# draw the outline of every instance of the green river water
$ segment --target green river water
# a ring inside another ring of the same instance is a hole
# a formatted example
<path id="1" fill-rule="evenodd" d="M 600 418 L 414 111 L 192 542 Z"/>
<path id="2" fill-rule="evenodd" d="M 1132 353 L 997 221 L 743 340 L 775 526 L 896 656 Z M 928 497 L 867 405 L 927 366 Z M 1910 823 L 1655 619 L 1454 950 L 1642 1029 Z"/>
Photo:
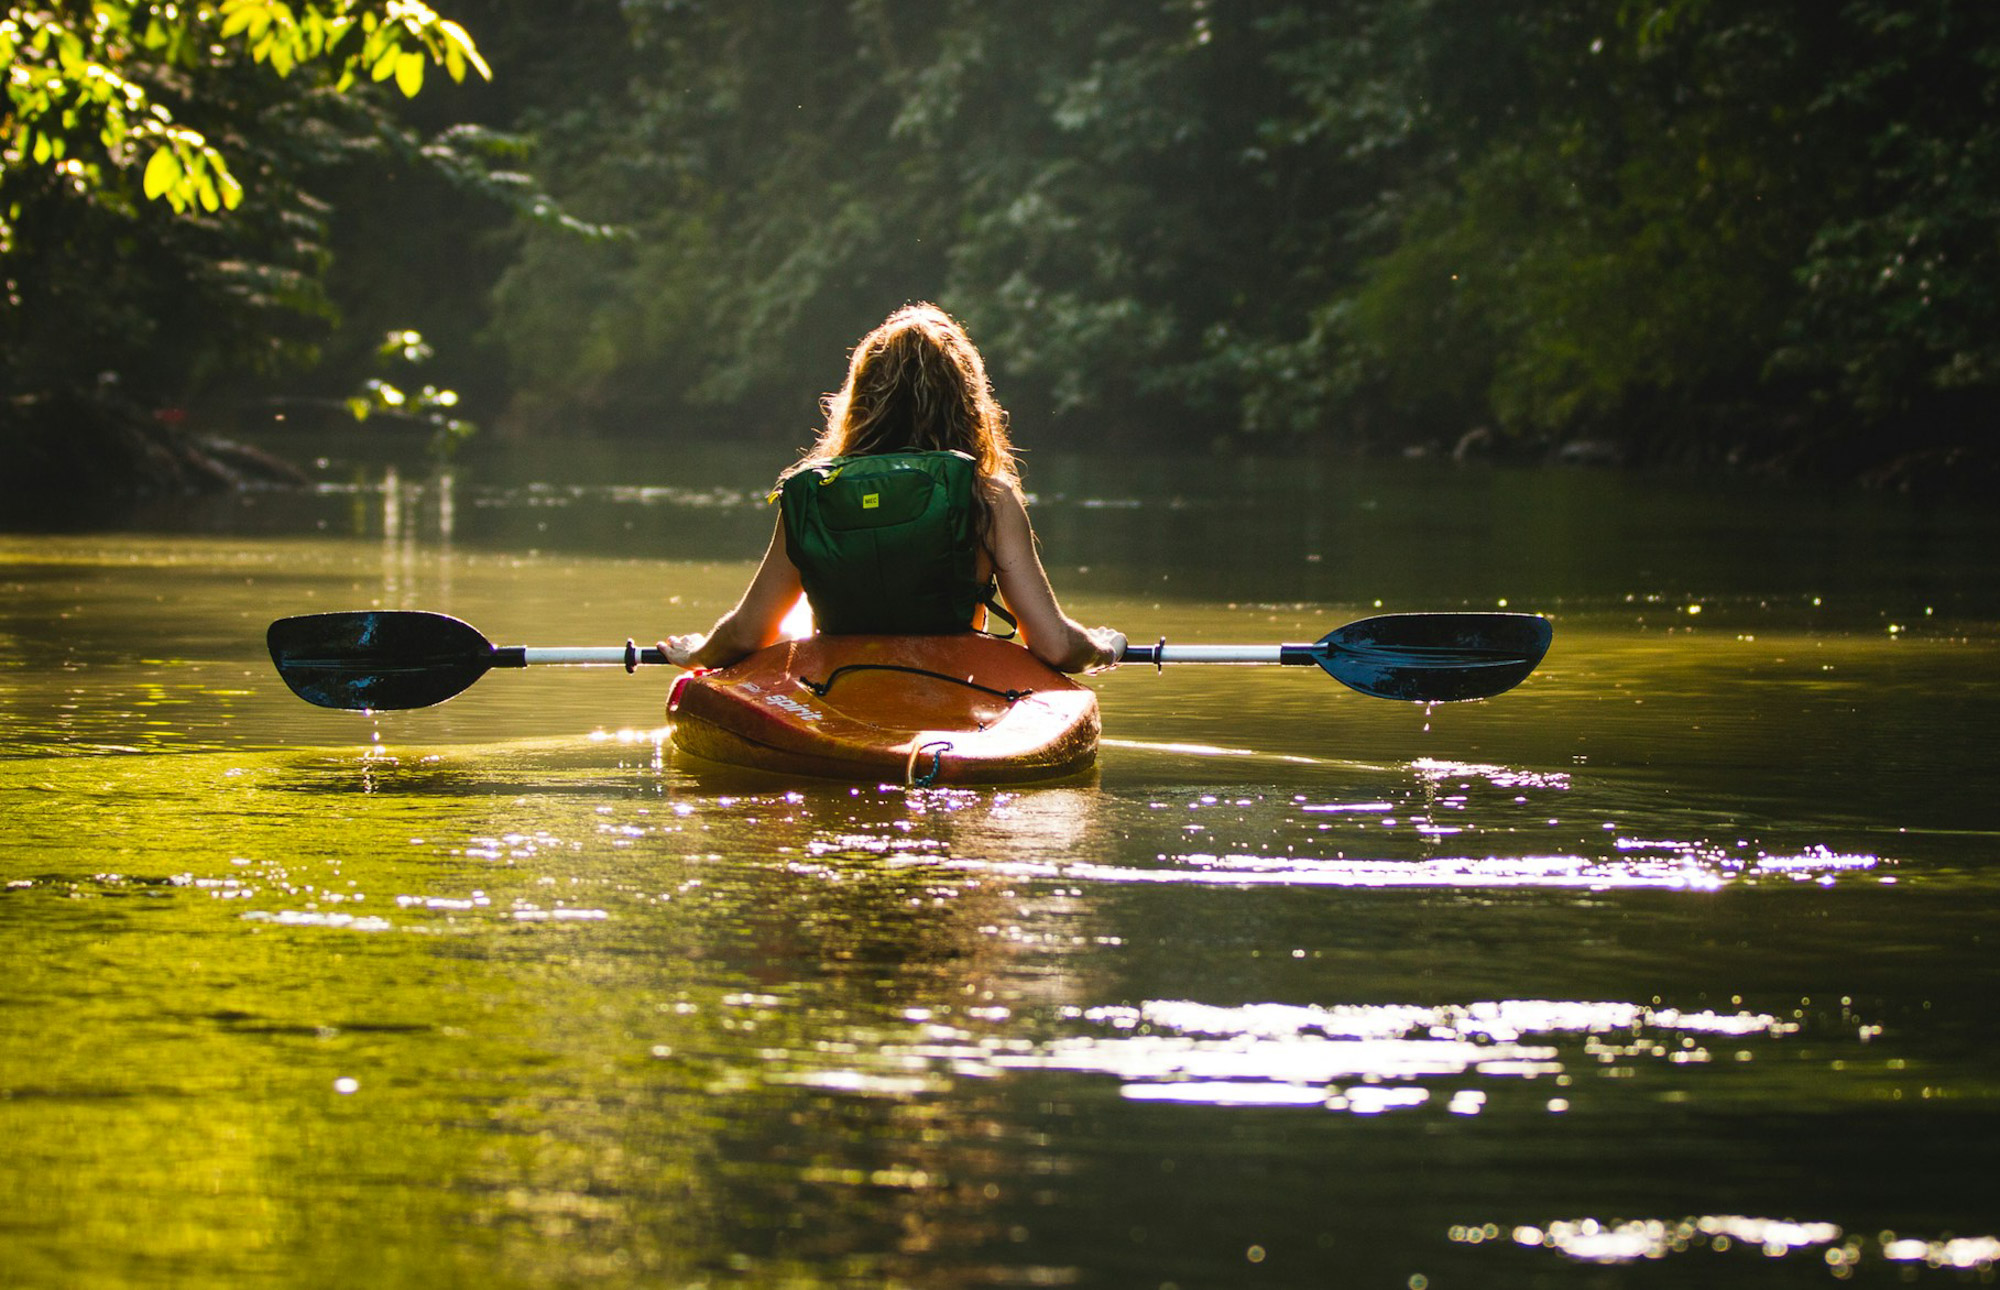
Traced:
<path id="1" fill-rule="evenodd" d="M 779 781 L 679 763 L 662 730 L 666 669 L 497 673 L 439 709 L 367 716 L 314 710 L 288 695 L 262 651 L 267 622 L 290 613 L 375 606 L 450 611 L 504 644 L 607 645 L 705 626 L 739 591 L 772 521 L 758 488 L 779 461 L 586 445 L 475 454 L 445 482 L 364 442 L 319 463 L 320 487 L 154 510 L 123 529 L 0 537 L 0 1286 L 679 1286 L 1524 1287 L 1992 1284 L 2000 1261 L 2000 820 L 1989 731 L 2000 721 L 2000 520 L 1896 499 L 1596 474 L 1306 462 L 1030 460 L 1035 521 L 1066 606 L 1145 641 L 1298 641 L 1375 611 L 1509 607 L 1552 617 L 1556 644 L 1535 677 L 1496 701 L 1428 709 L 1361 698 L 1313 670 L 1185 666 L 1098 675 L 1107 739 L 1096 773 L 1055 787 L 977 792 Z"/>

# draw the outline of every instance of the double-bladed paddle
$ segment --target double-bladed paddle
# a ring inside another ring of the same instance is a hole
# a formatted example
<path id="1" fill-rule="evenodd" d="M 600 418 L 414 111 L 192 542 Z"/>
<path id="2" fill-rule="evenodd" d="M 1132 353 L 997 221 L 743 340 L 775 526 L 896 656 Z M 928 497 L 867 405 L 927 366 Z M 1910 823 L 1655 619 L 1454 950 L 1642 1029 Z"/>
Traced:
<path id="1" fill-rule="evenodd" d="M 432 612 L 373 610 L 311 614 L 280 619 L 271 625 L 266 637 L 277 671 L 296 695 L 320 707 L 351 710 L 414 709 L 438 704 L 468 688 L 491 669 L 547 665 L 619 665 L 627 669 L 669 662 L 658 649 L 636 647 L 560 648 L 497 647 L 463 620 Z M 1548 648 L 1552 630 L 1546 619 L 1524 613 L 1392 613 L 1348 623 L 1311 644 L 1129 646 L 1120 662 L 1317 665 L 1348 687 L 1375 697 L 1418 702 L 1448 702 L 1490 697 L 1512 688 L 1532 672 Z"/>

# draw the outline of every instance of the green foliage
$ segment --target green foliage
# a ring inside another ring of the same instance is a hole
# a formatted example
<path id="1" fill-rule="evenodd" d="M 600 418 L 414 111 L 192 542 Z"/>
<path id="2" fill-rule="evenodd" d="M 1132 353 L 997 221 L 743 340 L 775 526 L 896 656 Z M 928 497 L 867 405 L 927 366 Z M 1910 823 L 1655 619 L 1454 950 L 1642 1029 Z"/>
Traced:
<path id="1" fill-rule="evenodd" d="M 1444 183 L 1410 202 L 1394 248 L 1374 262 L 1353 294 L 1356 337 L 1368 345 L 1388 406 L 1424 426 L 1443 427 L 1472 407 L 1518 434 L 1553 437 L 1597 429 L 1660 401 L 1754 381 L 1762 353 L 1743 342 L 1772 336 L 1786 284 L 1782 245 L 1797 232 L 1773 226 L 1784 220 L 1783 177 L 1773 175 L 1743 136 L 1738 103 L 1716 112 L 1685 100 L 1677 77 L 1649 88 L 1651 70 L 1611 25 L 1608 38 L 1561 28 L 1519 33 L 1538 42 L 1570 42 L 1583 56 L 1550 69 L 1564 88 L 1560 96 L 1530 83 L 1501 119 L 1514 121 Z"/>
<path id="2" fill-rule="evenodd" d="M 1895 453 L 1883 435 L 1921 438 L 1934 427 L 1946 392 L 1991 402 L 2000 389 L 1994 362 L 1996 158 L 2000 14 L 1982 5 L 1850 3 L 1809 15 L 1786 3 L 1578 1 L 1524 10 L 1501 21 L 1441 2 L 1401 63 L 1403 82 L 1385 93 L 1316 94 L 1312 128 L 1358 155 L 1377 155 L 1383 138 L 1406 152 L 1355 226 L 1393 229 L 1383 248 L 1323 312 L 1352 362 L 1326 391 L 1329 411 L 1444 436 L 1484 420 L 1526 441 L 1588 436 L 1623 442 L 1638 455 L 1692 456 L 1786 452 L 1842 458 Z M 1358 100 L 1423 105 L 1431 120 L 1399 137 L 1345 105 Z M 1451 43 L 1472 28 L 1482 32 L 1476 59 Z"/>
<path id="3" fill-rule="evenodd" d="M 1244 434 L 1380 445 L 1452 441 L 1479 425 L 1523 446 L 1600 438 L 1641 456 L 1857 458 L 1993 403 L 2000 390 L 2000 300 L 1992 217 L 2000 202 L 2000 7 L 1957 0 L 1850 0 L 1810 9 L 1773 0 L 1546 0 L 1523 6 L 1464 0 L 972 4 L 861 0 L 832 5 L 628 0 L 631 39 L 610 75 L 538 121 L 547 175 L 570 202 L 628 230 L 629 239 L 592 246 L 531 233 L 500 290 L 495 333 L 513 353 L 525 408 L 550 421 L 580 408 L 616 422 L 710 415 L 771 420 L 792 432 L 811 412 L 801 392 L 832 385 L 842 346 L 902 299 L 933 297 L 970 322 L 1016 412 L 1191 442 Z"/>
<path id="4" fill-rule="evenodd" d="M 500 289 L 498 327 L 533 398 L 546 408 L 587 407 L 616 420 L 713 409 L 768 418 L 795 435 L 812 419 L 811 393 L 837 383 L 844 347 L 898 303 L 934 297 L 972 324 L 1010 402 L 1035 413 L 1179 415 L 1193 401 L 1215 404 L 1201 336 L 1214 313 L 1257 306 L 1256 284 L 1187 271 L 1192 263 L 1241 265 L 1264 228 L 1238 211 L 1270 204 L 1267 194 L 1213 176 L 1235 169 L 1256 115 L 1255 50 L 1214 32 L 1205 4 L 1179 3 L 1108 17 L 1101 5 L 921 6 L 872 0 L 809 9 L 766 0 L 723 7 L 642 1 L 625 6 L 635 26 L 630 61 L 602 98 L 542 124 L 540 164 L 568 203 L 630 231 L 620 244 L 583 248 L 552 234 L 533 235 Z M 553 326 L 558 301 L 581 302 L 585 315 Z"/>
<path id="5" fill-rule="evenodd" d="M 129 390 L 198 384 L 230 366 L 272 367 L 307 354 L 337 304 L 354 320 L 354 369 L 383 327 L 411 322 L 455 355 L 504 350 L 512 428 L 718 424 L 802 443 L 853 339 L 899 303 L 932 298 L 968 321 L 1023 428 L 1053 423 L 1091 441 L 1449 446 L 1477 427 L 1527 453 L 1591 438 L 1639 457 L 1854 466 L 1987 436 L 2000 384 L 2000 6 L 1966 0 L 1736 0 L 1237 0 L 943 0 L 621 0 L 460 0 L 509 78 L 477 100 L 484 127 L 451 127 L 400 101 L 432 69 L 486 72 L 465 31 L 420 5 L 386 0 L 213 0 L 209 3 L 10 6 L 0 45 L 10 72 L 0 186 L 18 252 L 0 257 L 13 316 L 0 316 L 0 365 L 15 392 L 50 379 L 80 389 L 112 369 Z M 504 234 L 458 195 L 500 198 L 516 215 Z"/>
<path id="6" fill-rule="evenodd" d="M 0 21 L 0 68 L 6 69 L 7 113 L 0 121 L 0 184 L 12 170 L 46 169 L 79 195 L 130 187 L 130 172 L 139 171 L 138 191 L 178 212 L 232 210 L 242 204 L 243 188 L 221 150 L 176 110 L 184 77 L 244 57 L 285 77 L 305 63 L 331 63 L 342 93 L 364 72 L 377 81 L 393 79 L 407 96 L 419 92 L 427 62 L 434 59 L 459 81 L 469 67 L 488 77 L 490 72 L 465 30 L 416 0 L 329 0 L 320 4 L 262 0 L 222 0 L 218 3 L 138 3 L 92 0 L 89 4 L 52 8 L 10 3 Z M 13 250 L 11 224 L 21 216 L 18 203 L 9 203 L 0 222 L 0 255 Z"/>
<path id="7" fill-rule="evenodd" d="M 377 416 L 412 423 L 430 431 L 428 451 L 435 460 L 448 461 L 461 443 L 477 431 L 474 423 L 455 414 L 461 400 L 457 391 L 427 383 L 420 387 L 407 389 L 383 376 L 370 377 L 345 401 L 348 412 L 360 423 Z M 387 333 L 375 352 L 379 367 L 392 375 L 424 366 L 435 354 L 418 331 L 402 329 Z"/>
<path id="8" fill-rule="evenodd" d="M 2000 114 L 2000 14 L 1992 6 L 1934 1 L 1890 4 L 1869 0 L 1843 5 L 1840 20 L 1858 40 L 1815 52 L 1826 71 L 1799 113 L 1816 134 L 1850 140 L 1851 164 L 1825 168 L 1819 193 L 1825 217 L 1816 223 L 1793 272 L 1798 286 L 1774 369 L 1804 380 L 1819 397 L 1848 403 L 1877 421 L 1937 408 L 1966 409 L 1968 395 L 1990 396 L 2000 384 Z"/>
<path id="9" fill-rule="evenodd" d="M 421 79 L 410 60 L 484 80 L 488 67 L 462 28 L 423 5 L 397 0 L 320 0 L 316 3 L 224 0 L 210 4 L 9 5 L 4 22 L 10 97 L 0 100 L 0 208 L 7 216 L 10 249 L 0 256 L 0 414 L 61 431 L 53 408 L 100 405 L 99 419 L 149 421 L 158 409 L 208 425 L 255 398 L 244 378 L 272 381 L 313 363 L 353 292 L 329 290 L 336 243 L 359 266 L 432 225 L 423 217 L 448 208 L 435 194 L 460 192 L 527 220 L 564 217 L 519 169 L 523 143 L 487 128 L 459 125 L 423 134 L 395 111 Z M 425 272 L 402 259 L 356 313 L 411 317 L 409 299 L 424 292 Z M 362 206 L 371 195 L 405 206 L 359 243 L 329 198 Z M 356 379 L 349 371 L 319 392 L 342 392 Z M 424 192 L 427 208 L 407 204 L 413 190 Z"/>

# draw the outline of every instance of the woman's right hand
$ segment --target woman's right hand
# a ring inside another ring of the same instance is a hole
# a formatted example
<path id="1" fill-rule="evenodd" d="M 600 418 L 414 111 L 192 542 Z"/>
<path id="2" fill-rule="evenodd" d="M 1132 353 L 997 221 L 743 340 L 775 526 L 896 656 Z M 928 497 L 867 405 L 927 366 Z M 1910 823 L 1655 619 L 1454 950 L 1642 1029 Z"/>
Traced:
<path id="1" fill-rule="evenodd" d="M 683 668 L 694 667 L 693 657 L 705 642 L 705 634 L 694 633 L 667 637 L 657 642 L 657 647 L 671 665 Z"/>

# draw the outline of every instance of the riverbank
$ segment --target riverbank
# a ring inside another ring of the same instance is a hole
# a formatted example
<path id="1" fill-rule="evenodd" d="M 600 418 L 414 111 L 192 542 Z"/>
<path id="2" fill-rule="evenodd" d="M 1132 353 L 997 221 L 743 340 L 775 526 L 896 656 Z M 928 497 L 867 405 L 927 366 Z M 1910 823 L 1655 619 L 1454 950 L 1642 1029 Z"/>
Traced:
<path id="1" fill-rule="evenodd" d="M 306 472 L 282 456 L 259 447 L 191 431 L 173 414 L 151 415 L 116 400 L 62 397 L 14 403 L 0 429 L 0 501 L 15 519 L 57 526 L 115 516 L 139 503 L 165 497 L 268 487 L 302 487 L 311 482 Z"/>
<path id="2" fill-rule="evenodd" d="M 324 435 L 299 430 L 263 436 L 259 442 L 204 432 L 178 412 L 150 414 L 116 400 L 70 398 L 15 404 L 0 431 L 0 499 L 15 528 L 67 528 L 79 523 L 113 522 L 134 508 L 160 499 L 308 486 L 314 481 L 302 463 L 317 455 Z M 1729 445 L 1659 438 L 1634 445 L 1612 437 L 1526 443 L 1480 427 L 1453 440 L 1334 449 L 1322 440 L 1233 437 L 1216 441 L 1209 450 L 1218 457 L 1245 460 L 1417 460 L 1524 468 L 1608 470 L 1640 477 L 1664 476 L 1828 485 L 1943 502 L 1982 498 L 2000 487 L 2000 449 L 1969 436 L 1956 442 L 1925 434 L 1825 437 L 1744 434 Z M 624 440 L 587 434 L 546 438 L 551 445 Z M 791 449 L 774 447 L 771 460 L 781 461 Z M 1134 438 L 1111 435 L 1110 444 L 1130 444 Z M 1024 447 L 1034 450 L 1033 436 L 1023 435 Z"/>

